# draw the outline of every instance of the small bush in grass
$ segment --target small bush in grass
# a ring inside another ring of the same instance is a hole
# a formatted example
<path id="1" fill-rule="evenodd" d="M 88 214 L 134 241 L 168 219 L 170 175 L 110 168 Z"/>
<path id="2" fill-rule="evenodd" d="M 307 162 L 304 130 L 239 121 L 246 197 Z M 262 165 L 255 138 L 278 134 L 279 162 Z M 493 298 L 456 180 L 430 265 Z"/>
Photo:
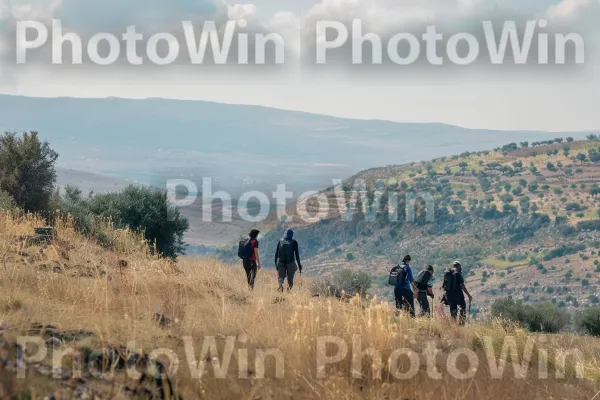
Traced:
<path id="1" fill-rule="evenodd" d="M 321 278 L 316 280 L 311 287 L 311 293 L 314 295 L 340 297 L 343 291 L 346 296 L 351 297 L 358 294 L 362 297 L 366 295 L 371 286 L 372 280 L 370 276 L 364 272 L 356 271 L 349 269 L 344 269 L 333 274 L 332 278 Z"/>
<path id="2" fill-rule="evenodd" d="M 15 206 L 15 202 L 13 198 L 7 193 L 1 190 L 0 191 L 0 210 L 9 210 L 14 208 Z"/>
<path id="3" fill-rule="evenodd" d="M 544 302 L 533 305 L 527 305 L 521 300 L 516 300 L 510 298 L 500 299 L 495 301 L 492 306 L 492 315 L 497 318 L 505 319 L 516 323 L 534 332 L 557 333 L 569 323 L 569 315 L 550 302 Z"/>
<path id="4" fill-rule="evenodd" d="M 580 312 L 575 315 L 575 323 L 576 327 L 587 332 L 588 333 L 595 336 L 600 336 L 600 307 L 596 306 L 597 307 L 592 307 Z"/>

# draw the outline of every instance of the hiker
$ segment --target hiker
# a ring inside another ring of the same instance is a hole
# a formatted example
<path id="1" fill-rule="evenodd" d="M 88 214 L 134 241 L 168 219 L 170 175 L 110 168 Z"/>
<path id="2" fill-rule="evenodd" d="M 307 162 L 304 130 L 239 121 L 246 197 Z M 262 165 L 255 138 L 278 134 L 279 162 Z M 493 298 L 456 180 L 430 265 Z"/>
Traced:
<path id="1" fill-rule="evenodd" d="M 290 291 L 293 286 L 294 275 L 297 269 L 302 273 L 302 266 L 300 260 L 298 242 L 293 237 L 294 233 L 292 229 L 287 229 L 282 239 L 278 242 L 275 255 L 275 262 L 278 272 L 279 291 L 283 292 L 283 283 L 287 277 L 288 286 L 287 290 Z"/>
<path id="2" fill-rule="evenodd" d="M 450 313 L 452 318 L 459 321 L 459 325 L 464 325 L 466 322 L 466 310 L 467 308 L 464 294 L 467 294 L 470 303 L 473 300 L 465 285 L 464 279 L 462 275 L 462 266 L 457 260 L 453 264 L 453 269 L 448 270 L 445 274 L 444 278 L 443 287 L 446 293 L 446 299 L 450 309 Z"/>
<path id="3" fill-rule="evenodd" d="M 432 265 L 428 265 L 426 269 L 419 272 L 414 282 L 418 290 L 417 300 L 421 308 L 421 316 L 431 315 L 430 307 L 428 297 L 434 299 L 433 286 L 435 279 L 433 275 L 434 273 L 434 269 Z"/>
<path id="4" fill-rule="evenodd" d="M 406 255 L 403 259 L 401 264 L 397 282 L 394 291 L 397 311 L 403 309 L 410 313 L 411 317 L 415 317 L 414 297 L 414 293 L 419 292 L 414 282 L 412 271 L 409 263 L 411 259 L 410 255 Z"/>
<path id="5" fill-rule="evenodd" d="M 250 232 L 248 237 L 239 242 L 238 256 L 242 259 L 244 269 L 246 273 L 248 286 L 252 289 L 254 288 L 255 278 L 259 269 L 261 268 L 259 254 L 259 243 L 257 238 L 261 231 L 253 229 Z"/>

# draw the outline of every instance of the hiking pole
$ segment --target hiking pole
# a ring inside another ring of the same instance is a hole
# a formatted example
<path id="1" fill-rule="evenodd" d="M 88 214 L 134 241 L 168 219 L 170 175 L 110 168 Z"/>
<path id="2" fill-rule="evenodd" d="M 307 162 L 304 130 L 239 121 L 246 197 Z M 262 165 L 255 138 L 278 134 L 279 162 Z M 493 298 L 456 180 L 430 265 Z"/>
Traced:
<path id="1" fill-rule="evenodd" d="M 470 322 L 471 316 L 471 308 L 472 300 L 469 300 L 468 315 L 468 319 Z"/>

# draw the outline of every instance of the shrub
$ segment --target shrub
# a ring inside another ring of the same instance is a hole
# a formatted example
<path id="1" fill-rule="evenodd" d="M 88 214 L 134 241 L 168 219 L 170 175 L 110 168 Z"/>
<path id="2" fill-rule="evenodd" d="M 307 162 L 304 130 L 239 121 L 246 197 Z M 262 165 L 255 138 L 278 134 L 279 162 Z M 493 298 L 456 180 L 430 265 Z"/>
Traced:
<path id="1" fill-rule="evenodd" d="M 62 214 L 69 214 L 74 217 L 76 228 L 84 234 L 91 235 L 102 242 L 102 237 L 97 235 L 92 229 L 95 221 L 100 220 L 109 220 L 119 228 L 126 228 L 143 233 L 152 251 L 155 247 L 160 255 L 174 259 L 179 254 L 183 254 L 184 248 L 183 236 L 189 227 L 188 220 L 182 217 L 177 209 L 169 203 L 166 191 L 131 185 L 119 192 L 98 195 L 84 199 L 81 195 L 81 191 L 74 187 L 66 187 L 65 196 L 61 198 L 57 196 L 54 200 Z"/>
<path id="2" fill-rule="evenodd" d="M 0 191 L 0 210 L 7 210 L 11 209 L 15 207 L 15 203 L 14 200 L 11 195 L 1 190 Z"/>
<path id="3" fill-rule="evenodd" d="M 575 324 L 579 329 L 583 330 L 592 335 L 600 336 L 600 307 L 596 306 L 597 307 L 591 307 L 585 310 L 580 312 L 575 315 Z"/>
<path id="4" fill-rule="evenodd" d="M 576 228 L 570 225 L 565 225 L 560 225 L 559 230 L 560 233 L 565 237 L 576 235 L 578 232 Z"/>
<path id="5" fill-rule="evenodd" d="M 21 137 L 12 131 L 0 137 L 0 189 L 8 193 L 14 200 L 17 206 L 29 212 L 39 212 L 48 211 L 56 180 L 55 163 L 59 155 L 46 142 L 41 143 L 36 132 L 24 133 Z"/>
<path id="6" fill-rule="evenodd" d="M 315 280 L 311 288 L 311 293 L 314 295 L 325 296 L 342 297 L 342 292 L 347 296 L 354 296 L 358 294 L 362 297 L 366 295 L 371 286 L 372 281 L 369 275 L 364 272 L 356 271 L 348 269 L 343 269 L 333 274 L 332 279 L 322 278 Z"/>
<path id="7" fill-rule="evenodd" d="M 558 332 L 566 326 L 569 322 L 569 315 L 550 302 L 538 303 L 534 305 L 527 305 L 521 300 L 514 300 L 510 298 L 496 300 L 492 305 L 492 315 L 497 318 L 505 319 L 514 322 L 531 331 L 536 332 L 554 333 Z"/>
<path id="8" fill-rule="evenodd" d="M 354 255 L 351 253 L 347 253 L 346 257 L 348 261 L 351 261 L 355 259 Z"/>
<path id="9" fill-rule="evenodd" d="M 514 199 L 512 195 L 508 194 L 505 194 L 501 196 L 501 200 L 506 204 L 511 203 Z"/>
<path id="10" fill-rule="evenodd" d="M 566 223 L 568 220 L 569 219 L 565 216 L 557 216 L 555 219 L 555 224 L 558 225 Z"/>

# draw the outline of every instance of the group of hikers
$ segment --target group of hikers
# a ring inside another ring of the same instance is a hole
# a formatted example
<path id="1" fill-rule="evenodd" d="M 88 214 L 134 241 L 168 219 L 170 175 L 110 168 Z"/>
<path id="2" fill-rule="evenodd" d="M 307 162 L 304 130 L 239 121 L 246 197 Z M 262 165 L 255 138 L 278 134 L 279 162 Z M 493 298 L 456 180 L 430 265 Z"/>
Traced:
<path id="1" fill-rule="evenodd" d="M 411 255 L 406 255 L 403 259 L 401 264 L 393 268 L 390 273 L 390 284 L 395 285 L 394 292 L 397 311 L 404 310 L 412 317 L 416 317 L 415 308 L 415 295 L 421 308 L 421 316 L 431 316 L 432 312 L 428 297 L 434 300 L 433 284 L 435 280 L 433 266 L 429 265 L 414 278 L 411 265 Z M 472 301 L 472 297 L 465 285 L 465 281 L 462 275 L 462 267 L 459 261 L 454 261 L 453 266 L 445 271 L 442 286 L 444 293 L 440 301 L 442 315 L 444 306 L 449 306 L 451 317 L 456 320 L 462 325 L 466 324 L 467 314 L 466 294 L 469 300 L 469 305 Z"/>
<path id="2" fill-rule="evenodd" d="M 283 292 L 286 279 L 288 284 L 287 289 L 289 292 L 294 284 L 294 278 L 296 271 L 302 272 L 302 265 L 300 261 L 298 242 L 293 237 L 294 233 L 292 229 L 287 229 L 282 238 L 278 243 L 275 254 L 275 263 L 278 273 L 278 290 Z M 248 237 L 239 242 L 238 256 L 242 259 L 242 261 L 249 287 L 253 289 L 257 273 L 261 266 L 259 254 L 259 245 L 258 236 L 261 231 L 254 229 L 250 231 Z"/>
<path id="3" fill-rule="evenodd" d="M 421 308 L 421 316 L 431 316 L 432 312 L 428 298 L 434 299 L 433 284 L 435 280 L 433 266 L 429 265 L 415 277 L 413 275 L 410 255 L 406 255 L 403 259 L 401 264 L 393 268 L 390 274 L 389 284 L 394 285 L 394 294 L 397 311 L 403 310 L 409 313 L 411 317 L 415 317 L 415 296 Z M 467 311 L 466 294 L 471 304 L 472 297 L 465 285 L 460 262 L 454 261 L 452 268 L 445 270 L 442 286 L 444 293 L 440 301 L 441 310 L 443 313 L 443 306 L 449 306 L 451 317 L 456 320 L 462 325 L 466 323 Z M 302 265 L 300 261 L 298 242 L 293 237 L 294 233 L 292 229 L 287 229 L 277 245 L 274 262 L 278 272 L 278 290 L 283 292 L 286 279 L 288 284 L 287 288 L 288 292 L 293 288 L 295 272 L 299 271 L 302 275 Z M 238 255 L 242 260 L 248 285 L 253 290 L 257 273 L 261 268 L 259 253 L 259 230 L 252 229 L 247 237 L 239 242 Z"/>

